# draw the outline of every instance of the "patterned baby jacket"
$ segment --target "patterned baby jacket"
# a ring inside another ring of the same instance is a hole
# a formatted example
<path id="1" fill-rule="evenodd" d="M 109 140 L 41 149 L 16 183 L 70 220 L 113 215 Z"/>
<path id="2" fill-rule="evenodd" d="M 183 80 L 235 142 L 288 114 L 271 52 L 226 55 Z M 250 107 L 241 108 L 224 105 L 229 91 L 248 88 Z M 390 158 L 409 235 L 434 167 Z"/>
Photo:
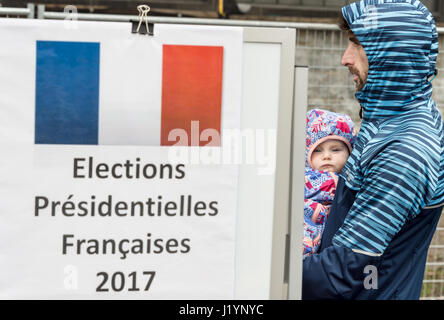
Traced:
<path id="1" fill-rule="evenodd" d="M 316 170 L 311 167 L 311 156 L 316 147 L 327 140 L 332 139 L 343 141 L 347 146 L 351 154 L 354 140 L 356 134 L 354 128 L 353 122 L 349 116 L 315 108 L 307 113 L 306 142 L 306 157 L 304 201 L 304 223 L 303 254 L 304 258 L 309 255 L 316 253 L 319 247 L 332 202 L 334 198 L 338 179 L 336 174 Z"/>

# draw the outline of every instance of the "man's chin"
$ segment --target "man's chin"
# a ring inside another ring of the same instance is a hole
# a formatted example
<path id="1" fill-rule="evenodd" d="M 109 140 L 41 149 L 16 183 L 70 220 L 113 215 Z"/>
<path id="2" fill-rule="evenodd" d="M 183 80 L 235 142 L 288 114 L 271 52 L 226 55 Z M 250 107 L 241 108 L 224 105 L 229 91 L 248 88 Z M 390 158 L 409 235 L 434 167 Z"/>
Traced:
<path id="1" fill-rule="evenodd" d="M 355 85 L 356 91 L 362 91 L 364 88 L 366 84 L 366 81 L 364 81 L 361 79 L 357 82 L 355 82 Z"/>
<path id="2" fill-rule="evenodd" d="M 362 90 L 363 90 L 363 89 L 365 85 L 356 84 L 355 87 L 356 91 L 358 92 Z"/>

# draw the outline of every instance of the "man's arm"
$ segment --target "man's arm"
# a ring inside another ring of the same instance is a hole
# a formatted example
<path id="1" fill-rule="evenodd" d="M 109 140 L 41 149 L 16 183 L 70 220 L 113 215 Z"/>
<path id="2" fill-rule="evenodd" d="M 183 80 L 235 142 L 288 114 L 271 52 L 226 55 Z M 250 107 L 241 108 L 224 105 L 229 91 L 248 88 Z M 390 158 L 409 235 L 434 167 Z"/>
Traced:
<path id="1" fill-rule="evenodd" d="M 365 269 L 368 265 L 378 267 L 380 258 L 376 257 L 354 252 L 346 247 L 335 246 L 331 246 L 320 253 L 322 254 L 316 254 L 306 257 L 303 263 L 303 286 L 302 299 L 306 300 L 317 299 L 354 299 L 364 288 L 364 281 L 366 276 Z"/>
<path id="2" fill-rule="evenodd" d="M 378 256 L 382 255 L 394 237 L 404 225 L 407 219 L 414 217 L 424 206 L 433 194 L 436 183 L 438 168 L 429 161 L 428 153 L 407 141 L 394 141 L 378 153 L 365 168 L 363 183 L 349 212 L 342 226 L 333 238 L 333 245 L 325 249 L 319 254 L 306 258 L 303 263 L 303 299 L 354 299 L 363 289 L 363 282 L 366 276 L 364 272 L 366 266 L 371 265 L 378 266 L 379 262 Z"/>

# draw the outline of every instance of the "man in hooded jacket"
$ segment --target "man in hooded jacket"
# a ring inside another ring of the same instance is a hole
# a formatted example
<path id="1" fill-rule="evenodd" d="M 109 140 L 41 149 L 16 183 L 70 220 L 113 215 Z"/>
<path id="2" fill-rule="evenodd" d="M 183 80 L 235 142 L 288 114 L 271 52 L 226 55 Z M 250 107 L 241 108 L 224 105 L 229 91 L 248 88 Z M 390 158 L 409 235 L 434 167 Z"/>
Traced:
<path id="1" fill-rule="evenodd" d="M 356 96 L 363 112 L 363 121 L 353 152 L 340 175 L 335 198 L 325 230 L 319 253 L 306 258 L 303 263 L 303 299 L 419 299 L 421 290 L 428 249 L 442 212 L 444 201 L 444 135 L 441 115 L 431 97 L 433 89 L 430 79 L 437 75 L 436 61 L 438 54 L 438 35 L 433 17 L 426 7 L 418 0 L 363 0 L 342 8 L 342 14 L 346 24 L 350 29 L 351 40 L 341 62 L 353 73 L 357 89 Z"/>

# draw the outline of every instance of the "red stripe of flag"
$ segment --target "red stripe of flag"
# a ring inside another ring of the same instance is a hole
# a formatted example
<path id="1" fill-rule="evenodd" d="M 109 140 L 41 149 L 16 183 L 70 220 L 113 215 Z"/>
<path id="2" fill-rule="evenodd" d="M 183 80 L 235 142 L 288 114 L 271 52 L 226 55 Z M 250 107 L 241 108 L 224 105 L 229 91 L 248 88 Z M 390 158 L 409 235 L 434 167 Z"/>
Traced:
<path id="1" fill-rule="evenodd" d="M 172 129 L 184 129 L 188 135 L 188 146 L 207 145 L 208 141 L 195 142 L 197 138 L 191 139 L 191 121 L 199 121 L 199 134 L 206 129 L 215 129 L 220 135 L 223 68 L 223 47 L 213 46 L 163 45 L 162 109 L 161 118 L 161 146 L 175 145 L 176 141 L 168 141 L 168 135 Z"/>

